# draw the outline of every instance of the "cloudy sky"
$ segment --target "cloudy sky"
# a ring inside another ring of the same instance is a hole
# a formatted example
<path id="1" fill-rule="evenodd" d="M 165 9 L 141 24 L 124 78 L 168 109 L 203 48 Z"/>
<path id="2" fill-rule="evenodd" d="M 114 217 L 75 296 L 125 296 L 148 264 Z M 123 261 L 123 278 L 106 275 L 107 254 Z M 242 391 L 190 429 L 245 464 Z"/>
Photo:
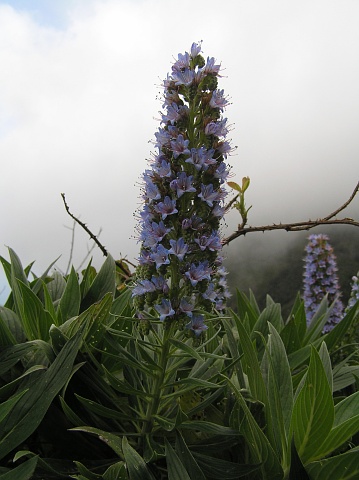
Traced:
<path id="1" fill-rule="evenodd" d="M 51 0 L 0 0 L 0 201 L 2 217 L 0 225 L 0 254 L 8 259 L 7 246 L 13 247 L 25 265 L 34 260 L 37 275 L 59 255 L 58 268 L 65 271 L 70 253 L 72 219 L 65 213 L 60 193 L 64 192 L 71 210 L 95 233 L 102 229 L 100 239 L 115 258 L 126 256 L 134 262 L 137 254 L 134 213 L 139 204 L 139 179 L 152 150 L 151 141 L 158 126 L 161 84 L 178 53 L 189 49 L 193 41 L 202 41 L 203 56 L 213 56 L 223 65 L 220 86 L 232 100 L 225 114 L 234 128 L 231 132 L 232 143 L 239 147 L 229 161 L 238 182 L 244 174 L 252 178 L 247 201 L 251 205 L 250 225 L 304 220 L 326 215 L 347 199 L 359 178 L 359 2 L 355 0 L 211 0 Z M 92 245 L 87 236 L 78 226 L 75 231 L 74 265 L 79 265 Z M 231 214 L 226 232 L 231 233 L 239 219 Z M 358 198 L 346 214 L 358 218 Z M 95 263 L 100 264 L 101 256 L 97 250 L 93 252 Z M 6 282 L 0 273 L 0 292 Z"/>

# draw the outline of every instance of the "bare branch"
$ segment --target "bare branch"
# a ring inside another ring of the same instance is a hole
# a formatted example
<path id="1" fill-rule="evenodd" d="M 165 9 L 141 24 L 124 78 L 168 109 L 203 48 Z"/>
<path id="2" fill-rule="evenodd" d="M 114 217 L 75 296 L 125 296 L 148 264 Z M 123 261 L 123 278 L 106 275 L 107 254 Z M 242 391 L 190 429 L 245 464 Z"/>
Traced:
<path id="1" fill-rule="evenodd" d="M 70 212 L 69 207 L 66 201 L 64 193 L 61 193 L 65 208 L 67 212 L 73 220 L 75 220 L 86 232 L 90 237 L 97 245 L 101 250 L 104 256 L 108 255 L 107 249 L 103 246 L 95 235 L 90 231 L 88 227 L 75 216 Z"/>
<path id="2" fill-rule="evenodd" d="M 90 229 L 73 214 L 71 213 L 68 205 L 66 201 L 65 194 L 61 192 L 61 195 L 66 211 L 72 219 L 80 225 L 100 249 L 104 256 L 108 257 L 108 251 L 101 243 L 98 239 L 97 236 L 92 233 Z M 121 259 L 119 260 L 115 260 L 116 265 L 127 279 L 131 277 L 132 273 L 123 265 L 123 260 L 130 265 L 135 266 L 131 262 L 125 259 Z M 90 254 L 94 247 L 94 245 L 88 252 L 87 256 L 85 258 Z M 102 229 L 100 229 L 99 234 L 101 233 Z"/>
<path id="3" fill-rule="evenodd" d="M 227 245 L 236 238 L 237 238 L 248 233 L 263 231 L 262 232 L 275 230 L 296 231 L 309 230 L 320 225 L 335 225 L 342 224 L 355 226 L 359 227 L 359 222 L 350 218 L 336 219 L 333 218 L 350 204 L 358 192 L 359 190 L 359 181 L 352 194 L 346 202 L 333 212 L 321 219 L 293 223 L 268 225 L 255 227 L 243 227 L 240 225 L 236 231 L 226 238 L 222 240 L 222 245 Z"/>

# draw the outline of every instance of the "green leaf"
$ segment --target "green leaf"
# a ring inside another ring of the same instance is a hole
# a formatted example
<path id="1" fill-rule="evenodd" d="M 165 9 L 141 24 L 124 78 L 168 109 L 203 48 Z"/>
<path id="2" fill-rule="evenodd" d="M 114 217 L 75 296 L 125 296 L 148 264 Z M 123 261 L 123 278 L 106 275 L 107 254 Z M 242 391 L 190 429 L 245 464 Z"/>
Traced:
<path id="1" fill-rule="evenodd" d="M 115 299 L 111 308 L 111 313 L 114 317 L 114 319 L 119 316 L 121 316 L 124 314 L 125 310 L 129 305 L 131 301 L 132 291 L 129 289 L 127 289 L 123 292 Z"/>
<path id="2" fill-rule="evenodd" d="M 167 465 L 168 476 L 168 480 L 192 480 L 188 473 L 185 467 L 170 444 L 165 437 L 165 449 Z"/>
<path id="3" fill-rule="evenodd" d="M 47 312 L 48 311 L 51 317 L 52 321 L 52 323 L 57 323 L 57 319 L 55 307 L 53 301 L 47 288 L 47 286 L 45 282 L 43 282 L 44 307 Z"/>
<path id="4" fill-rule="evenodd" d="M 0 475 L 0 480 L 29 480 L 32 478 L 36 468 L 38 460 L 37 455 L 17 467 L 4 474 Z"/>
<path id="5" fill-rule="evenodd" d="M 46 283 L 47 289 L 50 295 L 51 299 L 53 303 L 58 302 L 61 298 L 64 292 L 66 286 L 66 282 L 62 275 L 58 272 L 56 270 L 53 274 L 50 282 Z"/>
<path id="6" fill-rule="evenodd" d="M 0 375 L 2 375 L 12 368 L 18 362 L 25 356 L 27 355 L 36 348 L 35 345 L 29 342 L 20 344 L 5 348 L 0 354 Z"/>
<path id="7" fill-rule="evenodd" d="M 11 415 L 7 416 L 0 424 L 0 459 L 28 438 L 33 433 L 40 423 L 46 413 L 54 398 L 58 393 L 66 382 L 71 373 L 71 369 L 79 349 L 81 342 L 81 331 L 74 337 L 66 344 L 50 367 L 33 382 L 28 384 L 28 390 L 20 399 L 13 408 Z"/>
<path id="8" fill-rule="evenodd" d="M 344 454 L 335 456 L 325 460 L 317 461 L 307 465 L 306 469 L 309 475 L 311 480 L 321 480 L 325 479 L 336 480 L 357 480 L 359 477 L 359 450 L 350 452 Z"/>
<path id="9" fill-rule="evenodd" d="M 283 329 L 283 322 L 281 314 L 281 308 L 279 304 L 273 303 L 265 308 L 260 315 L 258 319 L 253 328 L 253 331 L 251 335 L 251 339 L 254 340 L 257 338 L 256 332 L 260 333 L 265 337 L 267 337 L 269 330 L 269 324 L 272 324 L 279 333 Z"/>
<path id="10" fill-rule="evenodd" d="M 327 377 L 328 383 L 330 387 L 330 391 L 333 392 L 333 375 L 331 362 L 329 353 L 325 342 L 322 342 L 321 346 L 319 350 L 319 355 L 321 360 Z"/>
<path id="11" fill-rule="evenodd" d="M 198 360 L 202 361 L 202 357 L 201 356 L 197 351 L 187 344 L 181 341 L 180 341 L 173 338 L 169 342 L 177 348 L 183 351 L 190 357 L 195 358 Z"/>
<path id="12" fill-rule="evenodd" d="M 81 311 L 88 309 L 90 306 L 99 301 L 108 293 L 111 293 L 113 297 L 116 289 L 115 279 L 116 265 L 114 260 L 109 254 L 104 263 L 92 283 L 81 303 Z"/>
<path id="13" fill-rule="evenodd" d="M 333 391 L 335 392 L 343 389 L 350 385 L 354 384 L 356 381 L 356 379 L 359 375 L 359 365 L 344 365 L 338 369 L 335 367 L 333 371 Z"/>
<path id="14" fill-rule="evenodd" d="M 155 480 L 154 476 L 153 476 L 144 460 L 128 442 L 126 437 L 123 437 L 122 442 L 122 448 L 126 463 L 129 474 L 129 480 Z"/>
<path id="15" fill-rule="evenodd" d="M 23 330 L 20 320 L 17 314 L 11 310 L 5 307 L 0 306 L 0 344 L 2 347 L 11 345 L 15 345 L 17 343 L 22 343 L 26 341 L 26 337 Z"/>
<path id="16" fill-rule="evenodd" d="M 329 351 L 332 351 L 342 340 L 346 332 L 349 330 L 356 320 L 359 306 L 359 302 L 357 302 L 349 311 L 344 317 L 325 337 L 325 341 L 327 345 Z"/>
<path id="17" fill-rule="evenodd" d="M 32 367 L 25 371 L 25 373 L 16 378 L 12 381 L 4 385 L 0 388 L 0 400 L 2 400 L 9 397 L 16 388 L 22 381 L 25 377 L 39 370 L 45 369 L 46 367 L 42 365 L 37 365 Z"/>
<path id="18" fill-rule="evenodd" d="M 287 322 L 280 334 L 288 354 L 294 353 L 302 347 L 305 334 L 307 329 L 304 303 L 298 295 L 291 313 Z"/>
<path id="19" fill-rule="evenodd" d="M 108 293 L 103 297 L 101 301 L 92 305 L 85 311 L 77 317 L 72 318 L 59 327 L 62 332 L 68 337 L 70 338 L 84 325 L 84 339 L 90 346 L 95 346 L 103 339 L 104 327 L 103 325 L 109 314 L 113 299 L 112 294 Z"/>
<path id="20" fill-rule="evenodd" d="M 69 429 L 72 431 L 80 431 L 89 433 L 97 436 L 101 440 L 107 444 L 116 454 L 123 458 L 123 452 L 121 444 L 121 437 L 94 427 L 86 426 L 82 426 Z"/>
<path id="21" fill-rule="evenodd" d="M 243 351 L 243 356 L 242 365 L 245 363 L 243 369 L 248 377 L 248 381 L 251 391 L 252 397 L 266 405 L 268 401 L 267 396 L 266 389 L 260 368 L 256 351 L 246 330 L 238 316 L 233 311 L 231 313 L 235 321 L 238 332 L 240 345 Z"/>
<path id="22" fill-rule="evenodd" d="M 0 404 L 0 422 L 9 414 L 15 405 L 19 400 L 27 391 L 26 389 L 15 396 L 10 398 L 6 401 Z"/>
<path id="23" fill-rule="evenodd" d="M 232 428 L 206 421 L 200 421 L 192 420 L 190 421 L 184 421 L 179 427 L 180 429 L 201 431 L 202 432 L 213 435 L 219 435 L 236 436 L 240 433 Z"/>
<path id="24" fill-rule="evenodd" d="M 293 387 L 290 369 L 284 345 L 276 329 L 270 323 L 269 328 L 270 334 L 268 339 L 266 351 L 263 357 L 262 366 L 263 376 L 267 386 L 268 398 L 268 407 L 266 410 L 266 419 L 268 426 L 268 436 L 271 440 L 271 444 L 276 451 L 279 458 L 283 458 L 282 464 L 286 464 L 287 451 L 288 447 L 288 436 L 293 406 Z"/>
<path id="25" fill-rule="evenodd" d="M 124 414 L 118 410 L 115 410 L 104 406 L 92 400 L 87 399 L 75 393 L 76 397 L 83 406 L 89 411 L 95 413 L 95 414 L 105 418 L 110 418 L 118 420 L 132 420 L 129 416 Z"/>
<path id="26" fill-rule="evenodd" d="M 246 314 L 248 315 L 249 325 L 249 329 L 248 333 L 251 333 L 256 322 L 259 316 L 257 310 L 253 307 L 251 303 L 248 299 L 245 294 L 237 290 L 237 301 L 238 315 L 242 322 L 244 321 Z"/>
<path id="27" fill-rule="evenodd" d="M 326 295 L 321 302 L 318 308 L 312 318 L 308 326 L 306 334 L 302 344 L 308 345 L 314 342 L 321 334 L 324 326 L 328 321 L 330 316 L 333 309 L 333 305 L 328 308 L 328 302 Z"/>
<path id="28" fill-rule="evenodd" d="M 63 323 L 67 320 L 78 315 L 80 310 L 81 298 L 80 286 L 78 281 L 78 277 L 73 267 L 67 279 L 66 286 L 60 300 L 58 308 L 59 324 Z"/>
<path id="29" fill-rule="evenodd" d="M 290 469 L 288 477 L 288 480 L 310 480 L 310 478 L 302 463 L 295 447 L 295 443 L 292 439 L 291 446 L 291 462 Z"/>
<path id="30" fill-rule="evenodd" d="M 207 480 L 204 474 L 188 448 L 180 432 L 178 430 L 176 433 L 176 443 L 175 447 L 177 455 L 189 474 L 191 479 L 202 480 Z"/>
<path id="31" fill-rule="evenodd" d="M 33 340 L 40 339 L 45 340 L 49 340 L 49 330 L 52 323 L 52 318 L 48 311 L 46 311 L 41 301 L 40 300 L 27 285 L 20 281 L 17 281 L 22 299 L 22 310 L 21 314 L 23 327 L 28 339 Z"/>
<path id="32" fill-rule="evenodd" d="M 8 249 L 10 258 L 11 268 L 11 280 L 10 285 L 13 287 L 12 283 L 14 278 L 19 280 L 26 285 L 28 285 L 28 281 L 27 276 L 23 268 L 20 260 L 16 253 L 9 247 Z"/>
<path id="33" fill-rule="evenodd" d="M 359 431 L 359 392 L 356 392 L 340 402 L 334 407 L 335 415 L 333 427 L 329 434 L 316 453 L 316 459 L 326 456 L 337 449 Z"/>
<path id="34" fill-rule="evenodd" d="M 196 461 L 203 472 L 207 480 L 237 480 L 243 477 L 252 478 L 251 475 L 258 471 L 260 467 L 259 465 L 252 465 L 248 463 L 242 464 L 232 462 L 215 457 L 201 454 L 194 451 L 193 455 Z M 257 478 L 275 480 L 279 477 L 259 477 L 254 474 L 253 478 Z M 192 480 L 198 480 L 194 476 Z"/>
<path id="35" fill-rule="evenodd" d="M 332 427 L 334 419 L 334 408 L 331 391 L 323 365 L 317 351 L 312 347 L 311 357 L 309 366 L 304 383 L 296 400 L 294 405 L 291 426 L 291 430 L 294 434 L 295 444 L 299 455 L 304 465 L 310 462 L 313 457 L 313 452 L 316 452 L 329 433 Z"/>
<path id="36" fill-rule="evenodd" d="M 103 480 L 128 480 L 128 477 L 126 468 L 126 464 L 122 461 L 114 464 L 109 467 L 103 475 Z"/>
<path id="37" fill-rule="evenodd" d="M 92 472 L 85 466 L 80 462 L 76 461 L 74 462 L 77 468 L 80 475 L 76 475 L 71 478 L 75 478 L 79 480 L 97 480 L 102 479 L 102 476 Z"/>
<path id="38" fill-rule="evenodd" d="M 242 409 L 244 414 L 240 432 L 244 437 L 249 450 L 251 454 L 251 463 L 258 465 L 260 464 L 260 468 L 263 480 L 282 480 L 283 476 L 283 471 L 278 457 L 265 434 L 250 411 L 241 393 L 235 385 L 229 380 L 228 381 L 236 397 L 238 402 Z"/>

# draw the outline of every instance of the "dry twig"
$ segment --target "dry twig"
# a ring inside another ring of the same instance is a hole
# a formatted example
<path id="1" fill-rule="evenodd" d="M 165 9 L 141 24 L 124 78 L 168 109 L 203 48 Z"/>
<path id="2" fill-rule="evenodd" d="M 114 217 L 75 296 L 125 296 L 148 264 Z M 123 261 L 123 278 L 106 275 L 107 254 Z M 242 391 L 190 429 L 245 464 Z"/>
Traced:
<path id="1" fill-rule="evenodd" d="M 236 238 L 237 238 L 248 233 L 263 231 L 261 232 L 276 230 L 296 231 L 309 230 L 320 225 L 335 225 L 342 224 L 355 226 L 359 227 L 359 222 L 347 217 L 342 219 L 334 219 L 334 217 L 346 208 L 352 201 L 358 192 L 359 190 L 359 181 L 353 192 L 347 201 L 336 210 L 325 217 L 320 219 L 300 222 L 281 224 L 283 223 L 254 227 L 246 227 L 239 225 L 238 229 L 229 236 L 223 239 L 222 244 L 227 245 Z"/>
<path id="2" fill-rule="evenodd" d="M 93 234 L 86 224 L 79 220 L 75 215 L 71 213 L 68 205 L 66 201 L 65 194 L 61 192 L 61 195 L 66 211 L 72 219 L 80 225 L 100 249 L 104 256 L 108 257 L 108 251 L 101 243 L 98 239 L 96 235 Z M 116 260 L 115 262 L 117 266 L 127 278 L 131 275 L 129 271 L 123 266 L 122 260 Z M 134 267 L 136 266 L 126 259 L 125 258 L 126 263 Z"/>

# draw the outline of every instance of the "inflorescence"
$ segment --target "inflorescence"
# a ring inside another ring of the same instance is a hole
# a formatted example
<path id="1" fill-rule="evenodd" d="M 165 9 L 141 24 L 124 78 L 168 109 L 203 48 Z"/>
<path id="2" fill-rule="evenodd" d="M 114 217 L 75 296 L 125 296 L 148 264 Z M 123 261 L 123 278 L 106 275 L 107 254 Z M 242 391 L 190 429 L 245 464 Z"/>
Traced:
<path id="1" fill-rule="evenodd" d="M 304 301 L 307 319 L 307 323 L 311 320 L 318 308 L 325 295 L 328 295 L 328 301 L 331 303 L 335 301 L 334 307 L 331 313 L 329 320 L 323 330 L 324 333 L 329 331 L 342 319 L 343 313 L 343 305 L 340 299 L 341 294 L 338 280 L 336 260 L 332 247 L 329 243 L 328 235 L 320 234 L 309 236 L 308 243 L 305 249 L 306 252 L 304 272 Z"/>
<path id="2" fill-rule="evenodd" d="M 139 318 L 146 320 L 151 312 L 156 312 L 164 323 L 177 322 L 179 328 L 184 326 L 197 337 L 207 328 L 204 322 L 204 314 L 213 310 L 222 311 L 229 293 L 226 281 L 226 271 L 222 264 L 220 222 L 225 212 L 224 201 L 227 192 L 223 187 L 229 172 L 225 160 L 232 150 L 230 143 L 226 139 L 229 129 L 226 118 L 221 115 L 229 102 L 223 91 L 217 88 L 220 67 L 213 58 L 204 59 L 201 53 L 201 45 L 194 43 L 189 53 L 179 54 L 171 72 L 164 81 L 164 100 L 160 126 L 155 135 L 157 152 L 150 161 L 150 168 L 143 173 L 143 205 L 139 222 L 139 237 L 141 248 L 133 295 Z"/>
<path id="3" fill-rule="evenodd" d="M 359 302 L 359 270 L 357 274 L 357 275 L 352 277 L 351 291 L 350 296 L 346 310 L 346 312 L 350 312 L 348 311 L 355 305 L 358 300 Z"/>

